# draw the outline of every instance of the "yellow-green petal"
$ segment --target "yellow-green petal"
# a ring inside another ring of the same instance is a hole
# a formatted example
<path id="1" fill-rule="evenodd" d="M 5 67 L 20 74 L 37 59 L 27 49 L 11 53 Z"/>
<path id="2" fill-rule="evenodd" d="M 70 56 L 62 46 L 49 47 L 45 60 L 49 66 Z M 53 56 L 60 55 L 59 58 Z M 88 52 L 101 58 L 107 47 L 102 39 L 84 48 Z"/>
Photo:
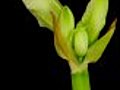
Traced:
<path id="1" fill-rule="evenodd" d="M 52 11 L 54 13 L 56 17 L 58 17 L 61 11 L 62 7 L 62 6 L 59 2 L 58 0 L 22 0 L 25 5 L 30 12 L 34 15 L 38 22 L 41 27 L 45 27 L 53 31 L 53 20 L 51 14 Z"/>
<path id="2" fill-rule="evenodd" d="M 116 21 L 118 20 L 115 20 L 110 27 L 110 30 L 102 37 L 98 40 L 89 48 L 84 61 L 87 62 L 91 62 L 89 63 L 94 62 L 95 62 L 99 60 L 99 59 L 102 55 L 110 40 L 114 33 L 115 28 L 116 24 Z"/>

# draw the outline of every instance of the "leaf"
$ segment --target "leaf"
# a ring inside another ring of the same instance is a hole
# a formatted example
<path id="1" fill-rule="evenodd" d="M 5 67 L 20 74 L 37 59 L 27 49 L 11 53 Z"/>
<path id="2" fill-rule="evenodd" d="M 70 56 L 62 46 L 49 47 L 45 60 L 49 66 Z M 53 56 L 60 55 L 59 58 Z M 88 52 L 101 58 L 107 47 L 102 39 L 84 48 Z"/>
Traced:
<path id="1" fill-rule="evenodd" d="M 53 22 L 52 18 L 51 13 L 52 11 L 54 13 L 56 17 L 58 17 L 62 9 L 62 5 L 60 4 L 58 0 L 22 0 L 25 5 L 30 12 L 34 15 L 38 22 L 41 27 L 45 27 L 53 31 L 53 25 L 52 20 Z"/>
<path id="2" fill-rule="evenodd" d="M 105 24 L 105 20 L 107 15 L 108 7 L 108 0 L 91 0 L 88 4 L 88 5 L 84 14 L 81 21 L 78 22 L 77 27 L 81 27 L 81 25 L 84 26 L 86 26 L 86 30 L 88 33 L 89 40 L 89 44 L 91 44 L 97 39 L 100 32 L 104 26 Z"/>
<path id="3" fill-rule="evenodd" d="M 117 20 L 118 19 L 114 20 L 115 21 L 111 24 L 110 29 L 105 35 L 98 40 L 89 48 L 84 61 L 87 62 L 91 62 L 89 63 L 94 62 L 95 62 L 99 60 L 99 59 L 102 55 L 105 49 L 110 41 L 111 37 L 113 36 L 114 32 L 116 25 L 115 27 Z"/>

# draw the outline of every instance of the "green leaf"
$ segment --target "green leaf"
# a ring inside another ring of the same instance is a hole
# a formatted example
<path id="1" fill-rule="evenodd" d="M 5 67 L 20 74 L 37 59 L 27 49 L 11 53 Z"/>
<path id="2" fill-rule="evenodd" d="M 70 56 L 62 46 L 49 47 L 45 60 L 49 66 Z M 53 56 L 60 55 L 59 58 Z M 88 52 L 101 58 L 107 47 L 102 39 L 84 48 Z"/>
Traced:
<path id="1" fill-rule="evenodd" d="M 108 7 L 108 0 L 91 0 L 88 4 L 88 5 L 84 14 L 81 21 L 78 22 L 77 27 L 81 27 L 81 25 L 84 26 L 86 26 L 86 31 L 88 32 L 89 40 L 89 44 L 92 44 L 98 37 L 100 32 L 104 26 L 105 24 L 105 20 L 107 15 Z"/>
<path id="2" fill-rule="evenodd" d="M 22 0 L 25 5 L 30 12 L 34 15 L 38 22 L 41 27 L 45 27 L 53 31 L 53 20 L 51 14 L 52 11 L 54 13 L 56 17 L 58 17 L 62 9 L 62 5 L 60 4 L 58 0 Z"/>
<path id="3" fill-rule="evenodd" d="M 114 33 L 116 23 L 117 19 L 112 23 L 111 27 L 110 25 L 110 30 L 102 37 L 98 40 L 89 48 L 86 56 L 84 61 L 87 62 L 91 62 L 89 63 L 94 62 L 95 62 L 99 60 L 99 59 L 102 55 L 110 40 Z"/>

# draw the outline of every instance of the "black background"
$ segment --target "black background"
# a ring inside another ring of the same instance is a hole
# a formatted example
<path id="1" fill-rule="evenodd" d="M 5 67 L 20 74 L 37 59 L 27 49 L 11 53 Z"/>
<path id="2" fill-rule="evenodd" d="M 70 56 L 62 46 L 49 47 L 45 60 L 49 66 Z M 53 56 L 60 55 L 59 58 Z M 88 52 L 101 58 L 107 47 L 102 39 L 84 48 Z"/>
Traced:
<path id="1" fill-rule="evenodd" d="M 7 34 L 9 34 L 4 41 L 6 46 L 5 46 L 3 54 L 5 54 L 4 60 L 6 65 L 2 68 L 7 68 L 3 71 L 5 72 L 5 76 L 4 81 L 10 86 L 5 86 L 8 88 L 17 89 L 22 88 L 23 90 L 23 87 L 27 89 L 35 89 L 46 90 L 46 88 L 48 88 L 54 90 L 71 90 L 70 70 L 67 62 L 63 60 L 57 55 L 54 47 L 53 34 L 52 32 L 45 28 L 40 28 L 37 22 L 37 21 L 24 6 L 21 0 L 7 0 L 4 5 L 3 3 L 5 13 L 1 13 L 6 16 L 5 17 L 4 21 L 5 25 L 1 30 L 2 31 L 6 31 Z M 119 75 L 120 69 L 119 71 L 120 66 L 119 59 L 120 61 L 119 54 L 120 49 L 119 40 L 120 42 L 119 37 L 120 33 L 119 32 L 120 28 L 118 27 L 119 25 L 119 19 L 118 21 L 117 28 L 114 35 L 112 39 L 100 60 L 95 64 L 89 64 L 90 81 L 91 85 L 91 90 L 110 90 L 108 89 L 116 90 L 120 90 L 119 84 L 120 82 L 120 73 Z M 73 13 L 75 17 L 76 23 L 79 21 L 83 14 L 86 6 L 89 0 L 60 0 L 61 4 L 68 5 L 73 12 Z M 110 4 L 109 5 L 109 9 L 106 26 L 105 27 L 101 33 L 100 37 L 101 36 L 105 33 L 115 17 L 118 17 L 118 13 L 119 5 L 118 0 L 109 0 Z M 7 7 L 4 6 L 6 5 Z"/>

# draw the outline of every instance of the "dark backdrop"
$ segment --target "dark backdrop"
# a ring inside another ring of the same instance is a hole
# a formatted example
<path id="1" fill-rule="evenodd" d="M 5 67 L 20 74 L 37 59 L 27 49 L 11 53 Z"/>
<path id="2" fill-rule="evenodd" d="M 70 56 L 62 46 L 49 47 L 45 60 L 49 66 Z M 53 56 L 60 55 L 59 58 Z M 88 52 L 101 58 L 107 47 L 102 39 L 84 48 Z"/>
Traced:
<path id="1" fill-rule="evenodd" d="M 6 31 L 6 33 L 8 33 L 10 37 L 7 37 L 6 45 L 7 45 L 4 51 L 5 54 L 7 59 L 5 59 L 5 63 L 7 67 L 5 73 L 6 71 L 5 77 L 7 78 L 5 82 L 7 82 L 10 86 L 7 88 L 11 88 L 20 89 L 18 88 L 35 89 L 46 90 L 46 88 L 54 90 L 71 90 L 70 70 L 67 62 L 61 59 L 56 53 L 53 42 L 53 33 L 48 30 L 49 29 L 39 27 L 39 26 L 36 20 L 25 7 L 22 2 L 21 0 L 9 0 L 4 3 L 5 20 L 4 21 L 5 25 L 2 31 Z M 100 60 L 95 64 L 90 64 L 89 67 L 91 90 L 107 90 L 111 89 L 114 90 L 118 90 L 120 89 L 119 85 L 120 81 L 120 73 L 119 75 L 120 69 L 119 71 L 120 66 L 119 59 L 120 61 L 119 54 L 120 47 L 119 42 L 120 28 L 118 27 L 119 25 L 119 19 L 118 21 L 117 28 L 114 35 L 112 39 Z M 77 23 L 79 21 L 82 15 L 89 0 L 60 0 L 65 6 L 66 4 L 70 7 L 74 14 Z M 101 37 L 107 30 L 105 29 L 111 24 L 115 17 L 118 17 L 118 13 L 119 5 L 118 0 L 108 0 L 110 1 L 108 14 L 107 21 L 106 25 L 104 29 L 101 33 Z M 36 32 L 40 32 L 38 33 L 34 33 Z M 7 7 L 5 7 L 6 4 Z"/>

